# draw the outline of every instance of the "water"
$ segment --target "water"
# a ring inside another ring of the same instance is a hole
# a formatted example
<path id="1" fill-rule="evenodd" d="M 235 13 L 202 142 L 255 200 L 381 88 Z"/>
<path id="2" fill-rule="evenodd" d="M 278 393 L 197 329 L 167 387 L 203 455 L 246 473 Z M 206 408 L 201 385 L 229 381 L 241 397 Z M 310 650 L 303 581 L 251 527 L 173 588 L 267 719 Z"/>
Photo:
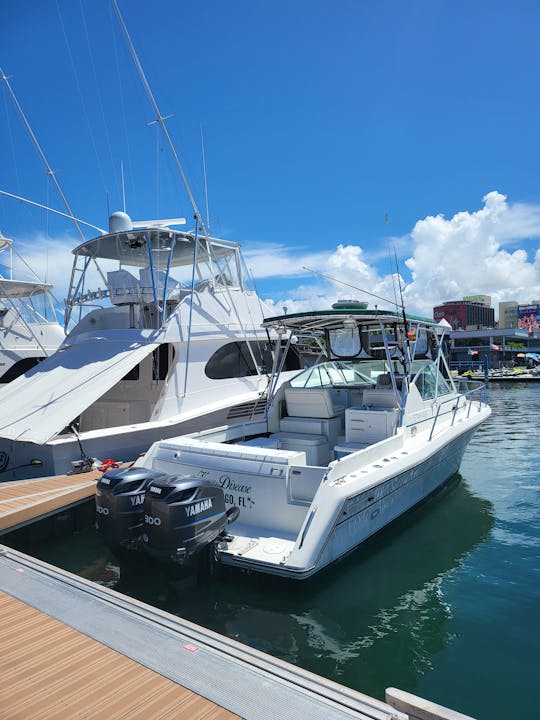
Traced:
<path id="1" fill-rule="evenodd" d="M 473 438 L 454 483 L 338 566 L 303 584 L 231 572 L 203 585 L 191 577 L 178 582 L 146 562 L 119 563 L 91 530 L 32 549 L 34 555 L 85 577 L 103 582 L 125 593 L 372 696 L 383 698 L 386 686 L 407 690 L 483 720 L 538 716 L 537 683 L 540 652 L 540 510 L 540 450 L 538 423 L 540 416 L 540 385 L 491 385 L 488 398 L 494 413 Z"/>

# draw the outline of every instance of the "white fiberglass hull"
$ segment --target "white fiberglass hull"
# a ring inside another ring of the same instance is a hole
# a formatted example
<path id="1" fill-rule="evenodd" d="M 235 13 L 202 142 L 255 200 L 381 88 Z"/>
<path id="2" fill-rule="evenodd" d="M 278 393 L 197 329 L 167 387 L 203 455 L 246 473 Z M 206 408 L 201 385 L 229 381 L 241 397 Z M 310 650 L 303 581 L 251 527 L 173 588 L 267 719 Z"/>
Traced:
<path id="1" fill-rule="evenodd" d="M 357 492 L 341 493 L 332 506 L 331 493 L 319 498 L 319 509 L 315 513 L 307 531 L 303 530 L 304 539 L 297 543 L 287 560 L 278 564 L 255 560 L 224 552 L 219 557 L 224 564 L 238 566 L 247 569 L 297 579 L 306 579 L 357 549 L 361 544 L 434 493 L 452 478 L 458 471 L 468 443 L 480 423 L 490 413 L 486 408 L 476 422 L 466 422 L 458 434 L 454 428 L 430 442 L 418 442 L 413 449 L 407 444 L 407 467 L 403 470 L 403 462 L 395 454 L 395 469 L 390 460 L 383 477 Z M 377 462 L 373 467 L 382 467 Z M 318 502 L 315 498 L 312 508 Z M 383 457 L 378 460 L 384 463 Z"/>
<path id="2" fill-rule="evenodd" d="M 161 423 L 147 423 L 122 429 L 108 428 L 99 433 L 96 431 L 81 435 L 81 443 L 85 456 L 102 460 L 112 458 L 116 461 L 133 461 L 156 441 L 202 430 L 231 422 L 231 414 L 237 422 L 250 419 L 262 412 L 265 404 L 257 393 L 251 403 L 245 402 L 240 405 L 231 404 L 218 410 L 186 419 L 171 420 Z M 0 438 L 0 482 L 41 477 L 46 477 L 65 474 L 73 470 L 73 462 L 81 460 L 81 447 L 76 437 L 71 435 L 67 437 L 61 437 L 42 445 L 21 441 L 12 441 Z"/>

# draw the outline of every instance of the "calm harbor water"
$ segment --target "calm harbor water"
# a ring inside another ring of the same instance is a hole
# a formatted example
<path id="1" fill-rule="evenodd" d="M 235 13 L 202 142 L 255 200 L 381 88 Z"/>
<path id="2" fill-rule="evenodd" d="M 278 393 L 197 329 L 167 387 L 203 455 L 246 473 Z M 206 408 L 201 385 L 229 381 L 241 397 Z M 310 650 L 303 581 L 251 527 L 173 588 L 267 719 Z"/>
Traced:
<path id="1" fill-rule="evenodd" d="M 340 564 L 303 585 L 231 572 L 205 583 L 194 578 L 173 581 L 170 576 L 145 561 L 121 562 L 104 547 L 92 529 L 25 550 L 51 563 L 111 587 L 375 697 L 384 698 L 384 687 L 397 686 L 481 719 L 496 720 L 537 716 L 540 628 L 540 384 L 492 385 L 488 389 L 493 415 L 476 434 L 465 455 L 460 475 L 451 485 Z"/>

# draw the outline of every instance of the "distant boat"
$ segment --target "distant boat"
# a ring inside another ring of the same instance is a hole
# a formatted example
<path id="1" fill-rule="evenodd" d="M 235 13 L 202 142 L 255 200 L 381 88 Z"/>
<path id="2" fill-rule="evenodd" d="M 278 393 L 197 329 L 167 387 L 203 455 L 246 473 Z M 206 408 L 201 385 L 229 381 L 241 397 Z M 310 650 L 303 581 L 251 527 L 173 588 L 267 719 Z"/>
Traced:
<path id="1" fill-rule="evenodd" d="M 444 329 L 422 318 L 406 318 L 399 312 L 353 308 L 291 314 L 265 320 L 265 328 L 301 335 L 307 331 L 325 335 L 326 360 L 306 369 L 280 385 L 265 418 L 228 425 L 155 443 L 131 469 L 107 472 L 97 484 L 96 499 L 98 529 L 111 544 L 142 548 L 150 555 L 181 563 L 206 550 L 221 563 L 249 570 L 298 579 L 308 578 L 361 545 L 364 541 L 436 491 L 457 472 L 469 440 L 491 411 L 482 398 L 483 384 L 477 383 L 465 390 L 457 389 L 444 356 Z"/>
<path id="2" fill-rule="evenodd" d="M 57 319 L 52 294 L 52 285 L 41 281 L 29 268 L 29 279 L 14 277 L 13 258 L 14 253 L 24 265 L 24 260 L 13 246 L 13 241 L 0 234 L 0 385 L 9 383 L 32 368 L 38 363 L 55 351 L 65 337 L 64 331 Z"/>
<path id="3" fill-rule="evenodd" d="M 54 475 L 88 467 L 96 459 L 133 460 L 157 440 L 218 425 L 255 418 L 264 412 L 275 353 L 282 336 L 261 327 L 265 314 L 271 314 L 251 287 L 239 244 L 174 228 L 178 220 L 135 223 L 123 212 L 111 215 L 109 232 L 79 245 L 73 251 L 75 256 L 66 308 L 66 322 L 77 323 L 57 351 L 28 373 L 0 390 L 0 481 Z M 284 363 L 285 379 L 303 366 L 300 355 L 291 346 Z"/>

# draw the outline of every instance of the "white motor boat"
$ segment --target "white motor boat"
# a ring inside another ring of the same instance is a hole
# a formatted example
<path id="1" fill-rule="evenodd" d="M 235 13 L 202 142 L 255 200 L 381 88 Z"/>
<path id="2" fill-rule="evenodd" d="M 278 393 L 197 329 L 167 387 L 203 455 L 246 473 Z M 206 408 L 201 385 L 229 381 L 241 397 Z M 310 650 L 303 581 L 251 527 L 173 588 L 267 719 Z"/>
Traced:
<path id="1" fill-rule="evenodd" d="M 446 329 L 425 320 L 390 311 L 350 308 L 269 318 L 264 325 L 279 332 L 324 334 L 327 360 L 304 370 L 277 388 L 266 417 L 157 442 L 131 469 L 106 473 L 98 484 L 96 498 L 98 528 L 111 544 L 140 547 L 152 555 L 182 562 L 207 547 L 219 562 L 248 570 L 301 579 L 307 578 L 354 550 L 363 542 L 436 491 L 457 472 L 470 437 L 491 412 L 482 397 L 483 383 L 462 391 L 454 383 L 444 355 Z"/>
<path id="2" fill-rule="evenodd" d="M 0 234 L 0 311 L 0 385 L 8 383 L 29 370 L 46 357 L 56 350 L 65 337 L 64 331 L 57 319 L 51 292 L 53 286 L 43 282 L 33 273 L 13 246 L 13 242 Z M 14 253 L 18 259 L 20 266 L 25 265 L 28 271 L 28 279 L 14 276 Z M 8 256 L 8 261 L 3 263 L 2 258 Z"/>
<path id="3" fill-rule="evenodd" d="M 61 474 L 86 468 L 98 459 L 133 460 L 157 440 L 234 421 L 260 416 L 264 410 L 273 359 L 273 346 L 282 339 L 273 330 L 261 328 L 265 307 L 250 285 L 239 244 L 173 228 L 177 220 L 134 224 L 125 213 L 115 213 L 110 220 L 110 232 L 81 244 L 73 250 L 75 256 L 66 310 L 66 323 L 77 322 L 57 351 L 25 376 L 0 389 L 0 481 Z M 300 355 L 293 349 L 289 350 L 284 367 L 290 371 L 302 368 Z"/>

